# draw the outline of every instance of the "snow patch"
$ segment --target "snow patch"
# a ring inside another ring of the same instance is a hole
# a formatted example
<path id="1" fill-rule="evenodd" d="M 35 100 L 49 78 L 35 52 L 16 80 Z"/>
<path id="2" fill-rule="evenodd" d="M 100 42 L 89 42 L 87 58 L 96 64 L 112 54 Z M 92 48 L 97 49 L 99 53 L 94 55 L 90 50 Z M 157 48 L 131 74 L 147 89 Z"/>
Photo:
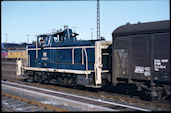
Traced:
<path id="1" fill-rule="evenodd" d="M 60 105 L 60 103 L 55 101 L 47 100 L 49 101 L 42 101 L 41 103 L 54 105 Z"/>
<path id="2" fill-rule="evenodd" d="M 16 108 L 16 111 L 23 111 L 23 108 Z"/>

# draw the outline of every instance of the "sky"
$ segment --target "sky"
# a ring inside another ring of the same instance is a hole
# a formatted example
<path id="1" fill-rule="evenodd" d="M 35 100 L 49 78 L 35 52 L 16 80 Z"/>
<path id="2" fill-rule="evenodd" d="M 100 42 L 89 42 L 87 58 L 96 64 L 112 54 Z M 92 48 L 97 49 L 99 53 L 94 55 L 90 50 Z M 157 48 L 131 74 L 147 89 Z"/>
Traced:
<path id="1" fill-rule="evenodd" d="M 73 1 L 1 1 L 1 42 L 6 42 L 6 36 L 7 38 L 7 42 L 10 43 L 14 42 L 15 43 L 31 42 L 36 40 L 36 35 L 53 32 L 51 31 L 54 30 L 64 29 L 64 25 L 66 25 L 78 34 L 77 39 L 86 40 L 91 40 L 91 33 L 93 33 L 93 39 L 96 39 L 97 27 L 96 22 L 97 24 L 97 4 L 96 0 L 92 1 L 87 0 L 81 1 Z M 112 41 L 112 32 L 118 27 L 127 23 L 134 24 L 139 22 L 143 23 L 144 22 L 160 21 L 165 20 L 170 20 L 170 5 L 169 0 L 110 0 L 104 1 L 106 0 L 100 0 L 100 36 L 104 36 L 107 41 Z"/>

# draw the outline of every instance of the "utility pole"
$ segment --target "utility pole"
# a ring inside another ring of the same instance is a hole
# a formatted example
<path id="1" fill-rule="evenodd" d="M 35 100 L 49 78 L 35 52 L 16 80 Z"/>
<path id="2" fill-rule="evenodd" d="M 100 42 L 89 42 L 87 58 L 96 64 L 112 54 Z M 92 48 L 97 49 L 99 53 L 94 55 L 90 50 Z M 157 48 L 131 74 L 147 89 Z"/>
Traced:
<path id="1" fill-rule="evenodd" d="M 91 40 L 93 40 L 93 28 L 90 28 L 91 32 Z"/>
<path id="2" fill-rule="evenodd" d="M 7 42 L 7 38 L 8 34 L 4 34 L 6 35 L 6 44 Z"/>
<path id="3" fill-rule="evenodd" d="M 8 51 L 7 39 L 8 34 L 4 34 L 6 35 L 6 48 Z"/>
<path id="4" fill-rule="evenodd" d="M 74 32 L 75 34 L 75 29 L 78 27 L 73 26 Z"/>
<path id="5" fill-rule="evenodd" d="M 27 37 L 27 42 L 29 45 L 29 36 L 31 35 L 26 35 Z"/>
<path id="6" fill-rule="evenodd" d="M 52 28 L 52 33 L 56 33 L 54 32 L 58 31 L 54 28 Z"/>
<path id="7" fill-rule="evenodd" d="M 100 13 L 99 0 L 97 0 L 97 40 L 100 39 Z"/>

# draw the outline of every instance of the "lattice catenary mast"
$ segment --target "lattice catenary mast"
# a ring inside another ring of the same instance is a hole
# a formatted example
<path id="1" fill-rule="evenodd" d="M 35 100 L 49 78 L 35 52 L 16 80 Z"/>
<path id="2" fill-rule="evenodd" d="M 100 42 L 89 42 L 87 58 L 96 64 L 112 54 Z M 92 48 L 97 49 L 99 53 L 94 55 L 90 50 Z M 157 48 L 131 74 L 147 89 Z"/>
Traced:
<path id="1" fill-rule="evenodd" d="M 100 39 L 100 13 L 99 0 L 97 0 L 97 40 Z"/>

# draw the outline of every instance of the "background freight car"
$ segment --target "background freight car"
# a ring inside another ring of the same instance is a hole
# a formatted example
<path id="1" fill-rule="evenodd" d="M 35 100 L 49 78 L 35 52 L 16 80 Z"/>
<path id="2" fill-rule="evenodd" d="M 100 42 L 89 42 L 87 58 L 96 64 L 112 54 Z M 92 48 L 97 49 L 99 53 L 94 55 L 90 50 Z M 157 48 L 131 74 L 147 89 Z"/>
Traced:
<path id="1" fill-rule="evenodd" d="M 6 59 L 8 55 L 8 51 L 4 49 L 4 46 L 1 42 L 1 59 Z"/>
<path id="2" fill-rule="evenodd" d="M 8 57 L 6 58 L 11 59 L 15 59 L 22 58 L 26 58 L 26 50 L 8 50 Z"/>

